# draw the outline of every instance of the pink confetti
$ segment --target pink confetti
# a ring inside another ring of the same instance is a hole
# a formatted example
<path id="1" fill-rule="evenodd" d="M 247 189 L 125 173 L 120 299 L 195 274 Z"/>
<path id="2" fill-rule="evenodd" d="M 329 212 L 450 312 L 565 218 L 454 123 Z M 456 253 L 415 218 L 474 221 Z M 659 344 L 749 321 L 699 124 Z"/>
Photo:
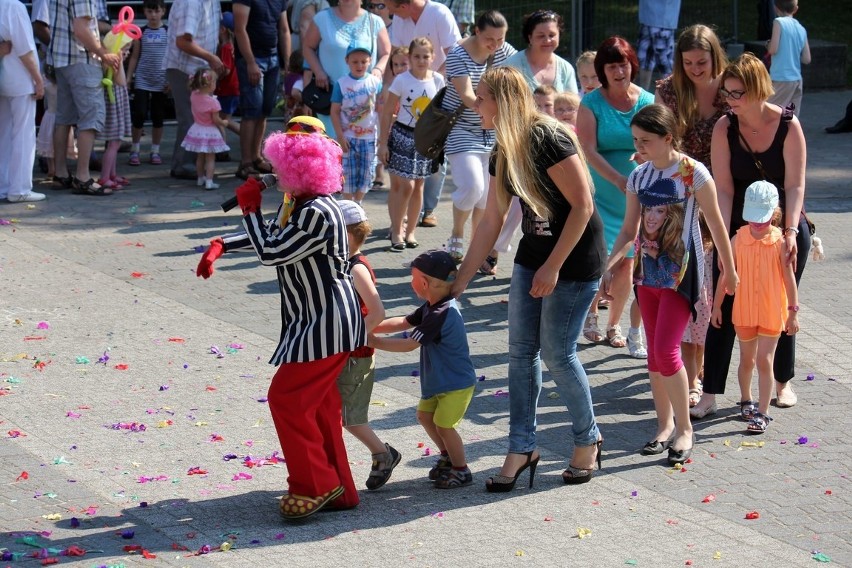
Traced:
<path id="1" fill-rule="evenodd" d="M 124 363 L 119 363 L 114 366 L 115 369 L 118 370 L 122 371 L 127 370 L 129 369 L 129 365 Z"/>
<path id="2" fill-rule="evenodd" d="M 132 272 L 131 274 L 132 278 L 139 279 L 143 278 L 148 275 L 146 274 L 148 273 L 136 272 Z"/>
<path id="3" fill-rule="evenodd" d="M 247 473 L 243 472 L 236 473 L 232 478 L 233 481 L 245 480 L 249 480 L 253 479 L 253 476 Z"/>
<path id="4" fill-rule="evenodd" d="M 430 456 L 431 454 L 431 449 L 427 447 L 423 452 L 422 456 Z"/>
<path id="5" fill-rule="evenodd" d="M 37 324 L 37 329 L 42 329 L 46 330 L 50 328 L 50 327 L 49 323 L 45 321 L 42 321 Z"/>
<path id="6" fill-rule="evenodd" d="M 82 415 L 80 413 L 72 412 L 74 411 L 69 411 L 66 413 L 66 417 L 71 418 L 80 418 Z"/>
<path id="7" fill-rule="evenodd" d="M 231 343 L 227 346 L 231 349 L 235 349 L 239 350 L 244 349 L 244 345 L 239 343 Z"/>
<path id="8" fill-rule="evenodd" d="M 702 503 L 710 503 L 715 501 L 716 497 L 715 495 L 711 494 L 708 495 L 703 498 Z"/>

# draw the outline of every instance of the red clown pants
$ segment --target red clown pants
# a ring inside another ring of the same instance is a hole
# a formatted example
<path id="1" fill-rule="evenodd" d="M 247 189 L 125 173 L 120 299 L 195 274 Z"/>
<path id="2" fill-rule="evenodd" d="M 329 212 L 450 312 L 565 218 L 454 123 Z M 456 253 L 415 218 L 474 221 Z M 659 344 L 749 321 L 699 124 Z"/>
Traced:
<path id="1" fill-rule="evenodd" d="M 340 485 L 344 486 L 344 492 L 331 506 L 341 508 L 352 507 L 360 502 L 352 476 L 343 439 L 341 415 L 341 400 L 337 385 L 337 379 L 350 354 L 341 353 L 322 359 L 308 362 L 286 363 L 279 366 L 268 391 L 269 406 L 289 473 L 288 480 L 290 494 L 318 497 Z"/>

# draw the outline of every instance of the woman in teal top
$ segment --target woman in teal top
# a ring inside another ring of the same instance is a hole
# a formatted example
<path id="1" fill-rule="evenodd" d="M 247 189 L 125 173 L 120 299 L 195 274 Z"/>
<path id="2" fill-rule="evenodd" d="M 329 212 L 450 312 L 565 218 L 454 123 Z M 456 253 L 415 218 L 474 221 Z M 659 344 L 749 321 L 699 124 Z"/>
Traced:
<path id="1" fill-rule="evenodd" d="M 603 221 L 605 238 L 610 253 L 622 225 L 626 209 L 626 189 L 627 177 L 637 164 L 631 159 L 635 151 L 630 126 L 631 119 L 641 108 L 654 103 L 654 96 L 632 82 L 638 74 L 638 60 L 634 50 L 625 39 L 615 36 L 604 41 L 597 51 L 594 63 L 601 87 L 583 97 L 578 115 L 577 131 L 579 140 L 586 153 L 595 189 L 595 202 Z M 613 268 L 613 283 L 610 290 L 612 297 L 609 309 L 605 339 L 614 347 L 629 346 L 631 355 L 638 358 L 647 358 L 640 328 L 641 319 L 637 305 L 631 306 L 630 330 L 626 339 L 622 334 L 619 322 L 631 290 L 631 273 L 633 260 L 631 255 Z M 597 324 L 597 300 L 590 309 L 584 329 L 584 337 L 596 343 L 604 339 Z"/>
<path id="2" fill-rule="evenodd" d="M 558 47 L 563 26 L 562 16 L 550 10 L 538 10 L 524 17 L 522 28 L 522 33 L 529 47 L 511 56 L 504 64 L 516 68 L 524 77 L 533 92 L 539 85 L 550 85 L 560 92 L 568 91 L 576 94 L 578 90 L 575 72 L 571 64 L 554 53 Z"/>

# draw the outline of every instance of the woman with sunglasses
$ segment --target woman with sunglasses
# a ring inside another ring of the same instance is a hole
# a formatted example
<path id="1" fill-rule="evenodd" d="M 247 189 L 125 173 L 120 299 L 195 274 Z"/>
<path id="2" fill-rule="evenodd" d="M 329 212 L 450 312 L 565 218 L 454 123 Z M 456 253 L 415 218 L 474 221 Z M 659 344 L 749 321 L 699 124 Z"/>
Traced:
<path id="1" fill-rule="evenodd" d="M 382 79 L 387 65 L 391 46 L 389 36 L 382 18 L 361 8 L 360 0 L 340 0 L 337 6 L 320 12 L 315 15 L 302 39 L 304 56 L 318 88 L 330 91 L 337 80 L 349 71 L 345 58 L 348 48 L 353 45 L 368 45 L 371 50 L 372 72 L 377 78 Z M 328 134 L 334 139 L 336 135 L 329 115 L 317 113 L 317 117 L 322 121 Z"/>
<path id="2" fill-rule="evenodd" d="M 742 216 L 746 188 L 755 181 L 766 180 L 778 187 L 787 262 L 793 265 L 797 285 L 804 269 L 810 247 L 809 227 L 803 211 L 805 188 L 806 144 L 801 125 L 790 107 L 783 108 L 767 102 L 773 91 L 770 76 L 761 60 L 746 51 L 723 71 L 721 92 L 730 106 L 730 111 L 716 123 L 711 140 L 711 156 L 721 213 L 732 237 L 746 223 Z M 729 295 L 722 304 L 722 327 L 710 327 L 706 340 L 705 353 L 704 395 L 692 411 L 692 416 L 701 417 L 715 413 L 717 409 L 716 395 L 724 393 L 735 336 L 731 318 L 733 299 Z M 780 334 L 773 366 L 776 382 L 777 406 L 783 408 L 794 406 L 798 400 L 789 383 L 795 374 L 795 336 Z M 749 420 L 756 409 L 747 391 L 740 400 L 741 418 Z M 718 282 L 719 268 L 714 265 L 714 279 Z M 789 306 L 790 310 L 798 310 L 798 306 Z"/>

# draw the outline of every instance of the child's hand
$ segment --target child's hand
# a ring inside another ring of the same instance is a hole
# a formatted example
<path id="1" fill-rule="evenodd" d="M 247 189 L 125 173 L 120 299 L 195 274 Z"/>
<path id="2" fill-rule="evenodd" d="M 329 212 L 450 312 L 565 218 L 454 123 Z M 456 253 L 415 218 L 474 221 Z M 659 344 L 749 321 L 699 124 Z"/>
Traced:
<path id="1" fill-rule="evenodd" d="M 380 161 L 384 166 L 388 166 L 389 152 L 386 143 L 380 143 L 377 149 L 377 156 Z"/>
<path id="2" fill-rule="evenodd" d="M 341 135 L 338 139 L 338 141 L 343 153 L 346 154 L 350 151 L 350 146 L 348 141 L 345 136 Z"/>
<path id="3" fill-rule="evenodd" d="M 720 328 L 722 323 L 722 317 L 721 306 L 713 308 L 711 315 L 710 323 L 716 328 Z"/>
<path id="4" fill-rule="evenodd" d="M 727 295 L 735 295 L 739 282 L 739 278 L 736 272 L 732 270 L 728 273 L 723 271 L 722 278 L 725 284 L 725 290 Z"/>
<path id="5" fill-rule="evenodd" d="M 786 323 L 785 327 L 785 331 L 787 335 L 794 335 L 800 330 L 796 312 L 791 311 Z"/>

